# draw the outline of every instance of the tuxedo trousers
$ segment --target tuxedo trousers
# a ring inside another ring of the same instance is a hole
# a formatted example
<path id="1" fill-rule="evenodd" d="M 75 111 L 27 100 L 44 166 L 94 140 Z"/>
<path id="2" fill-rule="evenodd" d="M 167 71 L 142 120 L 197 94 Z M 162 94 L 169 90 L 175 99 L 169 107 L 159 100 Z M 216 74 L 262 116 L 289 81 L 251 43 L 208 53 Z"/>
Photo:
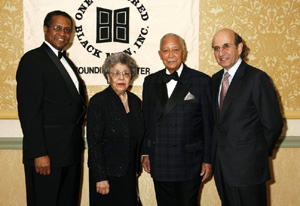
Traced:
<path id="1" fill-rule="evenodd" d="M 26 191 L 27 197 L 27 206 L 74 206 L 79 205 L 82 167 L 81 161 L 73 165 L 64 167 L 51 167 L 51 175 L 42 175 L 35 172 L 35 167 L 31 166 L 25 166 Z"/>
<path id="2" fill-rule="evenodd" d="M 154 183 L 157 203 L 158 206 L 198 206 L 198 202 L 199 202 L 198 198 L 201 181 L 202 178 L 199 173 L 199 177 L 195 179 L 186 181 L 170 182 L 158 181 L 154 179 Z"/>
<path id="3" fill-rule="evenodd" d="M 222 206 L 267 206 L 267 201 L 266 182 L 265 182 L 258 184 L 246 186 L 232 186 L 227 183 L 224 179 L 224 175 L 223 175 L 218 156 L 217 152 L 214 167 L 214 176 L 216 187 L 222 203 Z"/>

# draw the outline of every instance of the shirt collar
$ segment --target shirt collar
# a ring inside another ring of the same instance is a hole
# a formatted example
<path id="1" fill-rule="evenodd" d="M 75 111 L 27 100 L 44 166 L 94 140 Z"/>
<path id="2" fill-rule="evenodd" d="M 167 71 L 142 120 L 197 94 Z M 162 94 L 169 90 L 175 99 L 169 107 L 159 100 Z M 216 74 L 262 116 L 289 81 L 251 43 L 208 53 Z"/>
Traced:
<path id="1" fill-rule="evenodd" d="M 52 46 L 49 42 L 45 41 L 45 42 L 58 57 L 58 53 L 59 51 Z"/>
<path id="2" fill-rule="evenodd" d="M 224 75 L 227 71 L 228 72 L 232 78 L 234 76 L 242 61 L 242 60 L 240 57 L 233 67 L 231 67 L 228 71 L 224 68 Z"/>
<path id="3" fill-rule="evenodd" d="M 178 75 L 179 78 L 181 74 L 183 69 L 183 63 L 181 63 L 181 65 L 177 71 Z M 168 69 L 166 69 L 166 74 L 168 74 L 169 76 L 170 73 Z"/>

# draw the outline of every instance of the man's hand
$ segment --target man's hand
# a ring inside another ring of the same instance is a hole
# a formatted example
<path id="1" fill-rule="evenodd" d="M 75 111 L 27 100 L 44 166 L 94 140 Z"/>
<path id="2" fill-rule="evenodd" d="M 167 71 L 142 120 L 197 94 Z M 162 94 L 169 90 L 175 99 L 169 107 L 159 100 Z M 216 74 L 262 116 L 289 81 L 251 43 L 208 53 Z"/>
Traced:
<path id="1" fill-rule="evenodd" d="M 35 167 L 35 171 L 40 174 L 43 175 L 50 175 L 51 171 L 50 166 L 50 159 L 48 155 L 44 156 L 42 156 L 34 159 Z"/>
<path id="2" fill-rule="evenodd" d="M 209 180 L 212 174 L 212 168 L 211 164 L 205 163 L 203 163 L 202 166 L 201 174 L 200 174 L 202 177 L 202 182 L 204 182 L 208 180 L 208 178 Z"/>
<path id="3" fill-rule="evenodd" d="M 110 186 L 108 180 L 104 180 L 104 181 L 97 182 L 96 185 L 96 189 L 97 193 L 99 193 L 103 195 L 108 194 L 110 192 L 109 188 Z"/>
<path id="4" fill-rule="evenodd" d="M 150 173 L 150 163 L 149 156 L 147 155 L 145 156 L 143 156 L 142 163 L 142 165 L 144 169 L 147 173 Z"/>

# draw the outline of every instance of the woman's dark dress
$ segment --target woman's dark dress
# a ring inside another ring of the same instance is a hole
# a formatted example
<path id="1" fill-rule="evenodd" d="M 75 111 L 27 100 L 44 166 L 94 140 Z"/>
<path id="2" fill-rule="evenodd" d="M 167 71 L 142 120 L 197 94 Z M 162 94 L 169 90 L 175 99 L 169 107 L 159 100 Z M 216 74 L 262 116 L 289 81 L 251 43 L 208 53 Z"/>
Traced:
<path id="1" fill-rule="evenodd" d="M 126 151 L 130 152 L 129 153 L 128 166 L 124 176 L 120 175 L 113 175 L 107 174 L 107 180 L 109 181 L 110 189 L 109 194 L 103 195 L 96 192 L 96 183 L 100 180 L 96 180 L 97 174 L 95 174 L 95 170 L 92 168 L 89 169 L 89 181 L 90 205 L 93 206 L 135 206 L 137 201 L 136 190 L 136 181 L 137 163 L 137 156 L 139 148 L 138 146 L 140 141 L 141 135 L 141 128 L 137 128 L 141 123 L 141 116 L 137 115 L 134 115 L 136 111 L 131 111 L 134 109 L 130 107 L 130 112 L 126 115 L 127 117 L 125 121 L 128 121 L 128 128 L 130 140 L 129 147 Z M 124 157 L 120 156 L 122 162 Z M 119 152 L 116 150 L 115 154 Z M 129 102 L 129 106 L 131 105 Z M 125 157 L 124 161 L 126 161 Z"/>

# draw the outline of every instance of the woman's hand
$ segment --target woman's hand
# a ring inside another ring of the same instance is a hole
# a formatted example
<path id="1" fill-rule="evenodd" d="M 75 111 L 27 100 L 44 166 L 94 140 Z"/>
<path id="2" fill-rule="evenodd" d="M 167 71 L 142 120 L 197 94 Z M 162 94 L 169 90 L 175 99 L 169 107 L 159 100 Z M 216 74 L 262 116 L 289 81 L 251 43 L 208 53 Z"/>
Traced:
<path id="1" fill-rule="evenodd" d="M 108 180 L 104 180 L 106 181 L 101 181 L 96 183 L 96 189 L 97 193 L 99 193 L 103 195 L 108 194 L 109 192 L 109 188 L 110 186 Z"/>

